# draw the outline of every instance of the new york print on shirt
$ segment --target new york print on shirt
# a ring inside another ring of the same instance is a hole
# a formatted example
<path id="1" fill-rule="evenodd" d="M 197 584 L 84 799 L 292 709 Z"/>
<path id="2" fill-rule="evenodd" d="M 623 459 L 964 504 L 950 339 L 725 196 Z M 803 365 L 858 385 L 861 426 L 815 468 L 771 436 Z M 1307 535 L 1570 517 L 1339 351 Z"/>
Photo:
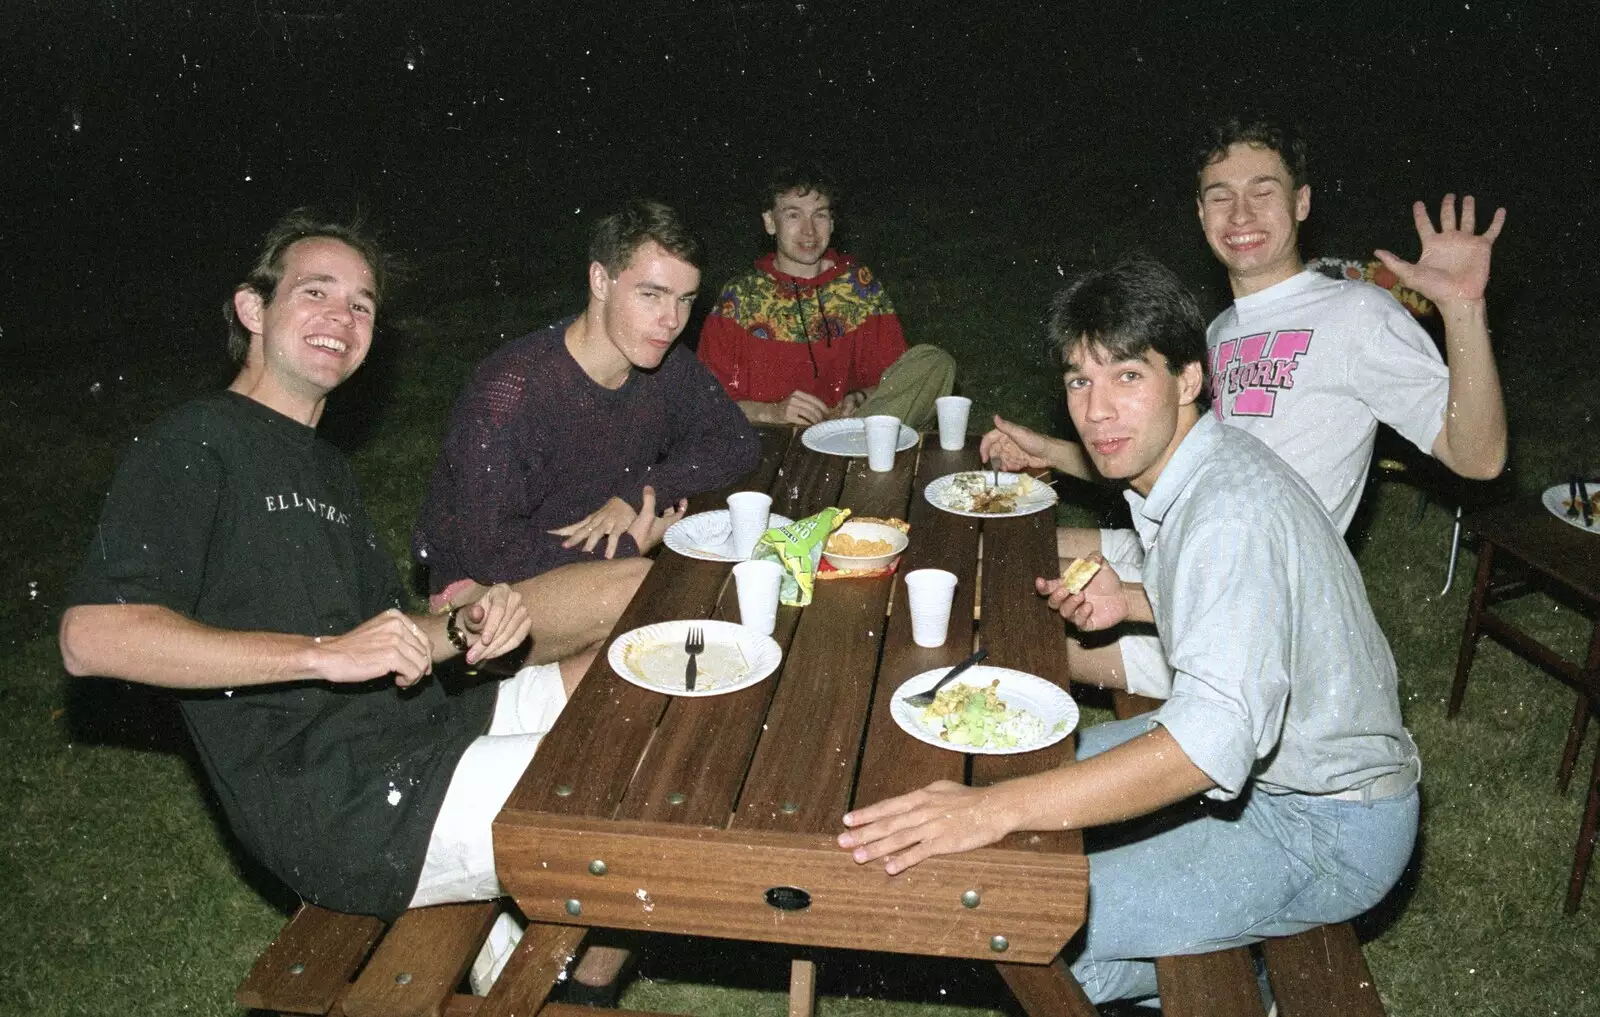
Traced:
<path id="1" fill-rule="evenodd" d="M 1210 365 L 1212 408 L 1219 420 L 1229 416 L 1270 417 L 1274 415 L 1278 392 L 1294 388 L 1294 372 L 1310 345 L 1313 331 L 1309 329 L 1285 329 L 1272 332 L 1263 332 L 1224 341 L 1212 348 Z"/>

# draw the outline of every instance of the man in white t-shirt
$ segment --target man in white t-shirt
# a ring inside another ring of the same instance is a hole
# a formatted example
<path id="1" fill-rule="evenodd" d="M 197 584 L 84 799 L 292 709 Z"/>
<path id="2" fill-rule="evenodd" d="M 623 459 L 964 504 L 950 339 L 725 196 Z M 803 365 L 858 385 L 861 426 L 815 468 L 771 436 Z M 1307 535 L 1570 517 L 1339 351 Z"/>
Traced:
<path id="1" fill-rule="evenodd" d="M 1446 357 L 1442 361 L 1430 337 L 1386 290 L 1361 282 L 1334 280 L 1305 269 L 1298 248 L 1298 228 L 1311 211 L 1305 143 L 1283 124 L 1232 119 L 1212 129 L 1197 158 L 1197 210 L 1208 244 L 1227 270 L 1236 303 L 1212 321 L 1208 330 L 1210 411 L 1220 420 L 1260 437 L 1307 480 L 1342 533 L 1359 504 L 1379 421 L 1388 425 L 1464 478 L 1489 480 L 1502 472 L 1507 449 L 1503 396 L 1489 341 L 1485 299 L 1492 245 L 1503 227 L 1505 209 L 1498 209 L 1484 233 L 1477 233 L 1474 199 L 1445 196 L 1436 230 L 1422 201 L 1412 207 L 1423 251 L 1414 264 L 1380 249 L 1375 255 L 1404 284 L 1435 303 L 1444 322 Z M 1130 633 L 1112 642 L 1073 645 L 1072 673 L 1086 681 L 1164 698 L 1172 680 L 1160 645 L 1153 635 Z M 1008 469 L 1050 467 L 1092 480 L 1095 476 L 1082 445 L 1045 436 L 997 418 L 980 449 Z M 1061 529 L 1057 543 L 1063 560 L 1101 553 L 1125 580 L 1139 579 L 1143 555 L 1131 531 Z"/>

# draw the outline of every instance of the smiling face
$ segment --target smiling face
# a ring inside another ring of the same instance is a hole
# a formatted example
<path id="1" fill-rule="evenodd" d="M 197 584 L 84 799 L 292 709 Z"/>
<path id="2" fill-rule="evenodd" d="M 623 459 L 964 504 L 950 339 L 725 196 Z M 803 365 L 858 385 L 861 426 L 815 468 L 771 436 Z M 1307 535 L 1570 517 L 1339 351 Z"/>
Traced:
<path id="1" fill-rule="evenodd" d="M 1231 145 L 1224 157 L 1203 167 L 1199 179 L 1198 212 L 1208 245 L 1227 268 L 1235 297 L 1257 292 L 1297 274 L 1302 268 L 1297 243 L 1299 225 L 1310 214 L 1310 185 L 1294 188 L 1291 175 L 1282 157 L 1271 149 L 1242 142 Z"/>
<path id="2" fill-rule="evenodd" d="M 775 238 L 776 252 L 775 267 L 786 274 L 803 278 L 813 278 L 822 271 L 822 261 L 827 250 L 834 224 L 830 198 L 818 191 L 791 190 L 778 195 L 773 208 L 763 213 L 763 223 L 768 233 Z"/>
<path id="3" fill-rule="evenodd" d="M 1100 345 L 1083 340 L 1071 350 L 1063 376 L 1069 413 L 1097 470 L 1107 478 L 1125 480 L 1137 491 L 1146 495 L 1184 436 L 1199 417 L 1195 403 L 1203 378 L 1202 364 L 1192 361 L 1174 376 L 1164 355 L 1148 349 L 1139 358 L 1116 360 Z"/>
<path id="4" fill-rule="evenodd" d="M 248 286 L 236 291 L 234 305 L 240 322 L 251 335 L 253 369 L 247 367 L 234 388 L 281 413 L 314 424 L 326 395 L 359 368 L 370 350 L 376 311 L 376 286 L 370 265 L 356 250 L 341 241 L 323 236 L 296 241 L 284 253 L 282 274 L 269 302 Z"/>
<path id="5" fill-rule="evenodd" d="M 590 264 L 591 295 L 596 312 L 600 335 L 593 337 L 600 383 L 615 388 L 625 380 L 629 366 L 649 370 L 658 366 L 687 323 L 699 287 L 700 271 L 651 240 L 637 247 L 623 271 L 613 280 L 597 261 Z"/>

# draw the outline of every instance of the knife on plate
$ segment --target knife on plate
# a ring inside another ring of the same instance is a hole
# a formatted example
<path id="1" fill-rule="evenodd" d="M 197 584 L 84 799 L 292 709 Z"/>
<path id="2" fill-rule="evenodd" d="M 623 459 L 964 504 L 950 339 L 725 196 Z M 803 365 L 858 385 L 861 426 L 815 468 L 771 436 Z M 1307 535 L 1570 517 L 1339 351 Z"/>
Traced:
<path id="1" fill-rule="evenodd" d="M 1587 490 L 1585 482 L 1580 474 L 1576 481 L 1577 490 L 1584 527 L 1593 527 L 1593 508 Z"/>

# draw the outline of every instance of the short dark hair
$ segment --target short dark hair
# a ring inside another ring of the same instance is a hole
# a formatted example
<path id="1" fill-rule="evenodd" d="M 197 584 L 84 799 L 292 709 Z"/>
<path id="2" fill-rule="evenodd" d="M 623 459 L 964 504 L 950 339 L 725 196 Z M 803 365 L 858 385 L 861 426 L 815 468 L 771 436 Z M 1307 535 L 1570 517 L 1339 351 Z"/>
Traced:
<path id="1" fill-rule="evenodd" d="M 352 248 L 364 259 L 373 276 L 375 301 L 381 306 L 384 295 L 389 258 L 359 218 L 348 221 L 332 219 L 309 207 L 300 207 L 286 214 L 266 234 L 254 265 L 244 281 L 237 285 L 224 303 L 224 316 L 229 328 L 228 352 L 232 360 L 242 364 L 247 356 L 251 335 L 237 316 L 233 298 L 238 292 L 248 289 L 256 293 L 265 305 L 271 304 L 283 275 L 285 259 L 290 248 L 301 240 L 320 238 L 334 239 Z"/>
<path id="2" fill-rule="evenodd" d="M 1134 256 L 1110 268 L 1085 272 L 1054 297 L 1047 329 L 1064 368 L 1074 353 L 1087 346 L 1099 347 L 1114 361 L 1141 359 L 1149 349 L 1164 356 L 1171 374 L 1178 375 L 1190 362 L 1205 364 L 1207 356 L 1205 325 L 1195 298 L 1172 271 L 1152 259 Z"/>
<path id="3" fill-rule="evenodd" d="M 769 211 L 775 208 L 780 197 L 788 192 L 797 192 L 801 194 L 816 193 L 827 199 L 831 207 L 836 210 L 842 198 L 837 183 L 825 168 L 813 161 L 779 165 L 768 174 L 763 195 L 764 202 L 763 211 Z"/>
<path id="4" fill-rule="evenodd" d="M 1297 190 L 1309 183 L 1306 142 L 1300 132 L 1291 123 L 1263 115 L 1234 116 L 1211 126 L 1196 149 L 1194 167 L 1197 184 L 1205 168 L 1224 158 L 1232 145 L 1241 143 L 1275 152 L 1280 156 L 1289 172 L 1293 189 Z"/>
<path id="5" fill-rule="evenodd" d="M 700 269 L 704 258 L 703 244 L 672 208 L 658 201 L 631 199 L 618 211 L 599 220 L 592 231 L 589 252 L 590 262 L 599 262 L 611 278 L 616 279 L 627 267 L 638 248 L 653 241 L 674 256 Z"/>

